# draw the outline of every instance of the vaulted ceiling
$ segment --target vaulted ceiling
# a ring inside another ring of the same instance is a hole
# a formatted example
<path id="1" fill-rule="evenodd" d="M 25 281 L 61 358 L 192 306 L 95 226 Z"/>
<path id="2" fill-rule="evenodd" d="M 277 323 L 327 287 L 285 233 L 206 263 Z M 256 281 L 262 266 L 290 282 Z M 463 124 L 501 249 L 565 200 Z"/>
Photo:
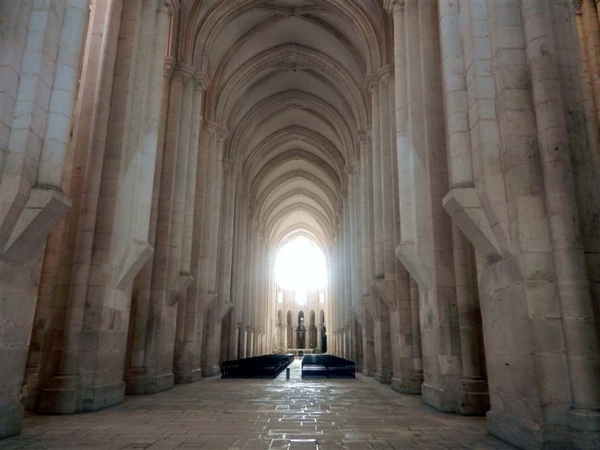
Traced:
<path id="1" fill-rule="evenodd" d="M 298 234 L 310 236 L 325 248 L 337 232 L 343 196 L 347 185 L 347 167 L 359 160 L 359 133 L 365 132 L 370 121 L 369 100 L 366 79 L 387 63 L 386 35 L 389 31 L 380 0 L 182 0 L 176 25 L 179 41 L 172 43 L 172 52 L 206 76 L 208 82 L 204 119 L 228 130 L 224 156 L 235 161 L 240 171 L 241 190 L 248 196 L 256 222 L 262 229 L 268 242 L 276 246 Z"/>

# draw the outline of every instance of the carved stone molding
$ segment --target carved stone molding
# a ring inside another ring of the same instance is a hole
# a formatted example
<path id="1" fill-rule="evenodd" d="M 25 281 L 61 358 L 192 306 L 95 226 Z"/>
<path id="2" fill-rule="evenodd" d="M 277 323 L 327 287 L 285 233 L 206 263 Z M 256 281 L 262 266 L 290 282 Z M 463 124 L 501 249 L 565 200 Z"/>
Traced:
<path id="1" fill-rule="evenodd" d="M 229 132 L 227 128 L 223 127 L 218 127 L 216 131 L 216 136 L 217 142 L 221 144 L 226 140 L 229 135 Z"/>
<path id="2" fill-rule="evenodd" d="M 379 89 L 379 76 L 375 74 L 371 74 L 366 76 L 365 82 L 368 89 L 371 94 L 373 94 L 378 93 Z"/>
<path id="3" fill-rule="evenodd" d="M 206 90 L 210 84 L 210 79 L 207 73 L 205 72 L 200 72 L 196 71 L 194 77 L 195 84 L 196 83 L 200 83 L 202 87 L 203 90 Z"/>
<path id="4" fill-rule="evenodd" d="M 172 76 L 175 66 L 175 61 L 171 58 L 165 58 L 163 66 L 163 76 L 168 79 Z"/>
<path id="5" fill-rule="evenodd" d="M 385 10 L 392 14 L 398 10 L 404 9 L 405 4 L 405 0 L 384 0 L 383 2 L 383 6 Z"/>
<path id="6" fill-rule="evenodd" d="M 186 75 L 190 76 L 194 76 L 195 72 L 194 67 L 182 62 L 177 62 L 174 67 L 176 71 L 181 72 Z"/>
<path id="7" fill-rule="evenodd" d="M 170 16 L 174 13 L 175 9 L 176 9 L 173 1 L 171 0 L 156 0 L 156 11 L 159 13 L 164 13 Z"/>

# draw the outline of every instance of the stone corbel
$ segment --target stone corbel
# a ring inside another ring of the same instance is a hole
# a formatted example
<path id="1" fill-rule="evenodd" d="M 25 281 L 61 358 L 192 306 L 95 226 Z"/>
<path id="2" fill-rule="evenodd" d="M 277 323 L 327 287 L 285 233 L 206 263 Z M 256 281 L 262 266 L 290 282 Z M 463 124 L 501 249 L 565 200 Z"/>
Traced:
<path id="1" fill-rule="evenodd" d="M 22 265 L 43 245 L 47 237 L 69 210 L 71 206 L 71 200 L 63 193 L 57 190 L 40 187 L 34 187 L 30 192 L 29 198 L 16 223 L 2 251 L 1 258 L 12 263 Z"/>
<path id="2" fill-rule="evenodd" d="M 365 295 L 362 297 L 363 303 L 366 308 L 372 316 L 376 321 L 379 321 L 379 312 L 377 306 L 374 301 L 373 299 L 373 295 L 369 294 L 370 295 Z"/>
<path id="3" fill-rule="evenodd" d="M 366 130 L 362 130 L 358 132 L 357 135 L 359 146 L 366 146 L 368 143 L 368 135 Z"/>
<path id="4" fill-rule="evenodd" d="M 221 322 L 225 317 L 228 312 L 232 309 L 233 305 L 234 304 L 229 301 L 222 301 L 224 302 L 219 302 L 218 305 L 216 313 L 217 322 Z"/>
<path id="5" fill-rule="evenodd" d="M 216 130 L 216 135 L 217 143 L 221 145 L 223 145 L 223 144 L 228 137 L 229 136 L 229 132 L 227 128 L 225 127 L 218 127 Z"/>
<path id="6" fill-rule="evenodd" d="M 397 308 L 397 305 L 395 300 L 396 296 L 396 285 L 395 281 L 386 280 L 382 279 L 376 279 L 372 281 L 372 288 L 377 294 L 386 304 L 391 312 L 395 312 Z"/>
<path id="7" fill-rule="evenodd" d="M 170 16 L 174 13 L 177 8 L 178 10 L 179 2 L 176 0 L 156 0 L 156 8 L 157 12 L 166 14 Z"/>
<path id="8" fill-rule="evenodd" d="M 378 93 L 379 89 L 379 76 L 375 74 L 369 74 L 365 79 L 365 85 L 371 94 Z"/>
<path id="9" fill-rule="evenodd" d="M 502 248 L 493 229 L 494 224 L 491 224 L 475 187 L 463 187 L 450 190 L 443 199 L 443 207 L 455 223 L 473 245 L 478 252 L 490 263 L 496 262 L 502 259 Z"/>
<path id="10" fill-rule="evenodd" d="M 215 293 L 209 293 L 211 292 L 201 295 L 201 299 L 198 303 L 198 314 L 203 314 L 209 309 L 212 304 L 218 300 L 218 295 Z"/>
<path id="11" fill-rule="evenodd" d="M 384 9 L 390 13 L 392 13 L 397 9 L 405 8 L 404 7 L 404 0 L 383 0 L 383 5 Z"/>
<path id="12" fill-rule="evenodd" d="M 182 297 L 184 292 L 190 286 L 194 279 L 189 272 L 181 272 L 172 283 L 172 293 L 170 299 L 170 304 L 172 305 L 176 304 L 178 300 Z"/>
<path id="13" fill-rule="evenodd" d="M 364 307 L 353 306 L 352 311 L 357 321 L 358 321 L 362 328 L 364 328 L 365 324 L 365 318 Z"/>
<path id="14" fill-rule="evenodd" d="M 147 241 L 134 240 L 128 247 L 114 275 L 113 284 L 114 287 L 120 290 L 125 290 L 130 286 L 136 276 L 153 254 L 154 250 Z"/>
<path id="15" fill-rule="evenodd" d="M 205 72 L 200 72 L 195 74 L 193 78 L 194 84 L 194 89 L 197 90 L 206 91 L 207 88 L 209 84 L 209 80 L 208 77 Z"/>
<path id="16" fill-rule="evenodd" d="M 379 69 L 377 73 L 378 76 L 380 81 L 382 81 L 386 83 L 388 82 L 390 77 L 393 73 L 393 69 L 392 65 L 388 64 Z"/>
<path id="17" fill-rule="evenodd" d="M 174 71 L 175 65 L 175 60 L 171 57 L 166 57 L 163 63 L 163 77 L 167 79 L 168 80 L 170 79 Z"/>
<path id="18" fill-rule="evenodd" d="M 398 245 L 395 251 L 396 256 L 401 262 L 410 275 L 418 285 L 421 290 L 425 292 L 429 291 L 431 287 L 431 283 L 428 272 L 423 265 L 416 244 L 411 241 L 406 241 Z"/>

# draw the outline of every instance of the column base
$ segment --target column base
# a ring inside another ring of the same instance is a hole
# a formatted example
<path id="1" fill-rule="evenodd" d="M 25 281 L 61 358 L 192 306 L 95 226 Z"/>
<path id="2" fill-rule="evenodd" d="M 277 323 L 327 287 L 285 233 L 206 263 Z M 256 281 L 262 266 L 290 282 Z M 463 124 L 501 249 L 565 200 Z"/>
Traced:
<path id="1" fill-rule="evenodd" d="M 391 375 L 385 375 L 381 373 L 377 372 L 374 375 L 374 379 L 378 382 L 382 384 L 390 384 L 391 382 Z"/>
<path id="2" fill-rule="evenodd" d="M 36 410 L 37 399 L 38 395 L 39 367 L 33 368 L 28 368 L 26 372 L 26 381 L 23 387 L 21 399 L 21 402 L 27 410 L 34 411 Z"/>
<path id="3" fill-rule="evenodd" d="M 373 371 L 370 369 L 363 369 L 362 374 L 365 376 L 369 377 L 373 377 L 374 375 Z"/>
<path id="4" fill-rule="evenodd" d="M 21 404 L 17 403 L 18 404 L 11 404 L 0 407 L 0 439 L 6 438 L 12 436 L 19 434 L 21 430 L 21 423 L 23 418 L 24 408 Z"/>
<path id="5" fill-rule="evenodd" d="M 392 389 L 402 394 L 419 395 L 421 394 L 421 387 L 422 381 L 404 380 L 400 378 L 394 377 L 391 380 L 391 385 Z"/>
<path id="6" fill-rule="evenodd" d="M 125 383 L 121 381 L 120 382 L 98 386 L 94 386 L 84 389 L 83 404 L 82 410 L 86 412 L 91 412 L 99 410 L 122 403 L 124 402 L 125 388 Z"/>
<path id="7" fill-rule="evenodd" d="M 487 414 L 487 427 L 488 431 L 491 435 L 511 444 L 519 448 L 528 449 L 558 450 L 573 449 L 564 442 L 564 430 L 558 427 L 552 427 L 552 431 L 545 430 L 543 424 L 525 421 L 519 418 L 501 411 L 495 410 L 490 410 Z"/>
<path id="8" fill-rule="evenodd" d="M 487 381 L 479 379 L 462 379 L 460 385 L 458 392 L 458 412 L 463 415 L 484 415 L 490 408 L 490 404 Z"/>
<path id="9" fill-rule="evenodd" d="M 126 369 L 124 377 L 125 385 L 125 394 L 130 395 L 134 395 L 145 394 L 146 384 L 146 369 L 143 367 L 135 367 Z"/>
<path id="10" fill-rule="evenodd" d="M 154 376 L 150 376 L 146 375 L 146 368 L 131 368 L 126 371 L 125 377 L 125 393 L 131 395 L 151 394 L 167 390 L 173 388 L 174 384 L 174 374 L 170 373 Z"/>
<path id="11" fill-rule="evenodd" d="M 218 375 L 220 375 L 220 366 L 216 365 L 217 366 L 210 366 L 206 368 L 202 371 L 202 376 L 205 377 L 210 377 Z"/>
<path id="12" fill-rule="evenodd" d="M 179 372 L 176 372 L 174 378 L 175 384 L 188 384 L 196 382 L 200 380 L 203 377 L 202 370 L 199 368 L 195 369 L 184 369 Z"/>
<path id="13" fill-rule="evenodd" d="M 450 390 L 424 383 L 421 386 L 421 392 L 423 403 L 433 407 L 443 412 L 457 412 L 456 397 L 456 392 Z"/>
<path id="14" fill-rule="evenodd" d="M 73 414 L 82 410 L 81 394 L 81 387 L 79 375 L 67 375 L 65 376 L 56 376 L 51 378 L 42 388 L 39 393 L 39 397 L 36 411 L 40 414 Z"/>
<path id="15" fill-rule="evenodd" d="M 567 414 L 567 422 L 572 448 L 576 450 L 594 450 L 600 448 L 600 411 L 578 409 L 572 408 Z"/>

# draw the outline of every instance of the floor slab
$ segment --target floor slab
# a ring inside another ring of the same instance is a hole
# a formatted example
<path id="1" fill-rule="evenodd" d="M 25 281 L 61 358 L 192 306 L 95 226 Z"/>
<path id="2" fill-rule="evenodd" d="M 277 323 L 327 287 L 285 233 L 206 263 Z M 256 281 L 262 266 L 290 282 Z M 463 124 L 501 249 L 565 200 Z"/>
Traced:
<path id="1" fill-rule="evenodd" d="M 124 404 L 101 411 L 70 416 L 41 416 L 27 413 L 21 435 L 0 441 L 0 450 L 33 449 L 115 450 L 120 449 L 169 450 L 175 449 L 232 450 L 275 449 L 298 450 L 388 449 L 409 450 L 511 450 L 515 448 L 486 435 L 485 418 L 466 417 L 441 413 L 422 404 L 418 396 L 401 395 L 369 378 L 358 375 L 356 379 L 301 379 L 297 360 L 292 366 L 290 380 L 286 380 L 284 371 L 277 379 L 243 380 L 209 378 L 194 384 L 177 386 L 172 390 L 152 395 L 128 396 Z"/>

